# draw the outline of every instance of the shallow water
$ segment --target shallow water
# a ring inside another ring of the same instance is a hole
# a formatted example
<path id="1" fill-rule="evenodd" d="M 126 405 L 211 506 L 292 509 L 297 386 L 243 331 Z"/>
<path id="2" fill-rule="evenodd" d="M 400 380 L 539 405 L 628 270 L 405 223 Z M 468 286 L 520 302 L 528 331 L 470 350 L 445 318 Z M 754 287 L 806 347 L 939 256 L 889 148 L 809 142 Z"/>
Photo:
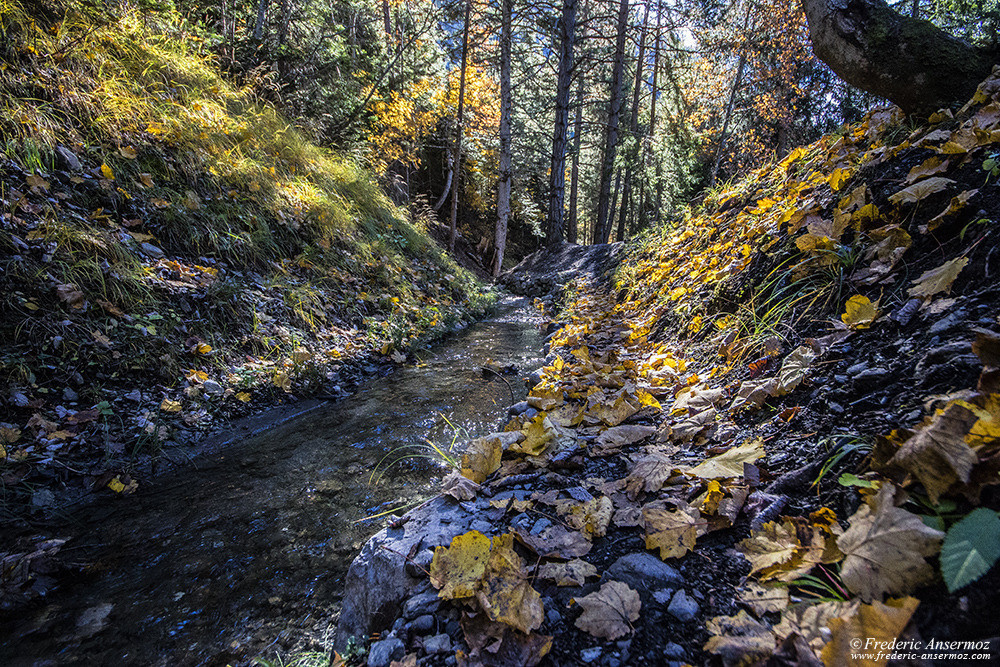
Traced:
<path id="1" fill-rule="evenodd" d="M 0 632 L 0 665 L 220 665 L 240 663 L 256 655 L 272 658 L 289 648 L 320 650 L 330 644 L 347 568 L 365 540 L 392 517 L 364 519 L 393 508 L 415 504 L 434 493 L 443 469 L 427 459 L 411 456 L 388 466 L 403 453 L 420 454 L 424 437 L 447 449 L 457 437 L 481 435 L 501 426 L 512 397 L 507 383 L 480 369 L 489 360 L 517 366 L 519 372 L 506 378 L 519 400 L 525 391 L 520 378 L 540 363 L 541 336 L 524 301 L 508 301 L 496 315 L 446 340 L 417 362 L 365 383 L 353 396 L 301 416 L 221 452 L 109 506 L 88 508 L 65 533 L 74 537 L 62 550 L 87 565 L 84 576 L 50 595 L 46 603 L 4 624 Z"/>

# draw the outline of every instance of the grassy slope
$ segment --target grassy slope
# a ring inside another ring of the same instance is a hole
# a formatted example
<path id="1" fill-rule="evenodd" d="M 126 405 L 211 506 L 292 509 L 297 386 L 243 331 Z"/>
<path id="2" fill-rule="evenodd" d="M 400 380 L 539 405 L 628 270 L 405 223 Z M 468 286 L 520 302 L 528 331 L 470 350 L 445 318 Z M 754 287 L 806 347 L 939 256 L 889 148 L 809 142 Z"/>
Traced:
<path id="1" fill-rule="evenodd" d="M 176 15 L 130 12 L 114 16 L 86 13 L 75 3 L 42 6 L 0 2 L 0 119 L 4 154 L 0 156 L 0 252 L 0 472 L 8 511 L 44 486 L 57 490 L 86 473 L 86 481 L 116 490 L 129 483 L 135 458 L 225 417 L 274 401 L 285 391 L 315 391 L 349 379 L 347 371 L 366 357 L 405 350 L 448 329 L 488 300 L 474 279 L 438 250 L 419 220 L 411 221 L 384 196 L 365 171 L 349 159 L 310 143 L 285 117 L 221 77 L 191 31 Z"/>

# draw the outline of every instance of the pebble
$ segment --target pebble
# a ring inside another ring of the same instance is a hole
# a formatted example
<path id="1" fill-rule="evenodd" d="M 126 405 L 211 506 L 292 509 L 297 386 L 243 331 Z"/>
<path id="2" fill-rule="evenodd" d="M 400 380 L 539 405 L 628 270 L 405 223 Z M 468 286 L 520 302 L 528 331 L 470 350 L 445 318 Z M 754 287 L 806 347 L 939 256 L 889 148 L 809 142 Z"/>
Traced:
<path id="1" fill-rule="evenodd" d="M 209 379 L 205 380 L 202 386 L 206 393 L 213 396 L 222 394 L 225 391 L 221 384 L 214 380 Z"/>
<path id="2" fill-rule="evenodd" d="M 436 592 L 427 592 L 415 596 L 411 598 L 404 604 L 403 611 L 403 618 L 407 620 L 412 620 L 420 616 L 427 614 L 432 614 L 440 607 L 440 601 Z"/>
<path id="3" fill-rule="evenodd" d="M 405 644 L 399 639 L 391 636 L 390 638 L 373 643 L 369 650 L 367 661 L 367 667 L 389 667 L 392 661 L 402 659 L 405 652 Z"/>
<path id="4" fill-rule="evenodd" d="M 846 372 L 849 377 L 855 377 L 865 371 L 868 367 L 867 362 L 862 361 L 847 368 Z"/>
<path id="5" fill-rule="evenodd" d="M 683 647 L 673 642 L 668 642 L 663 648 L 663 657 L 670 658 L 683 661 L 687 658 L 686 653 Z"/>
<path id="6" fill-rule="evenodd" d="M 944 333 L 957 327 L 964 320 L 968 313 L 963 309 L 959 309 L 953 313 L 939 320 L 929 327 L 928 331 L 932 336 Z"/>
<path id="7" fill-rule="evenodd" d="M 556 625 L 561 621 L 562 617 L 560 613 L 554 609 L 550 609 L 546 611 L 546 619 L 549 625 Z"/>
<path id="8" fill-rule="evenodd" d="M 582 650 L 580 654 L 581 660 L 585 663 L 590 663 L 598 660 L 602 652 L 602 648 L 598 646 Z"/>
<path id="9" fill-rule="evenodd" d="M 653 597 L 655 601 L 661 604 L 665 605 L 669 604 L 675 590 L 668 588 L 664 588 L 666 589 L 658 590 L 653 592 Z"/>
<path id="10" fill-rule="evenodd" d="M 540 533 L 546 529 L 552 526 L 552 521 L 545 517 L 541 517 L 534 524 L 531 529 L 531 534 L 536 535 Z"/>
<path id="11" fill-rule="evenodd" d="M 692 621 L 697 615 L 700 608 L 697 602 L 686 594 L 684 590 L 679 590 L 674 596 L 667 610 L 674 617 L 683 622 Z"/>
<path id="12" fill-rule="evenodd" d="M 165 257 L 165 252 L 160 248 L 147 242 L 144 242 L 140 244 L 141 251 L 148 256 L 156 259 Z"/>
<path id="13" fill-rule="evenodd" d="M 417 578 L 425 577 L 430 568 L 431 561 L 433 560 L 433 550 L 426 549 L 417 553 L 412 559 L 407 561 L 405 567 L 406 572 L 411 576 Z"/>
<path id="14" fill-rule="evenodd" d="M 410 625 L 410 628 L 413 633 L 422 635 L 427 634 L 434 628 L 434 617 L 429 614 L 425 614 L 414 619 Z"/>
<path id="15" fill-rule="evenodd" d="M 425 651 L 429 654 L 449 653 L 452 649 L 452 645 L 450 637 L 445 632 L 428 638 L 424 640 L 423 644 Z"/>

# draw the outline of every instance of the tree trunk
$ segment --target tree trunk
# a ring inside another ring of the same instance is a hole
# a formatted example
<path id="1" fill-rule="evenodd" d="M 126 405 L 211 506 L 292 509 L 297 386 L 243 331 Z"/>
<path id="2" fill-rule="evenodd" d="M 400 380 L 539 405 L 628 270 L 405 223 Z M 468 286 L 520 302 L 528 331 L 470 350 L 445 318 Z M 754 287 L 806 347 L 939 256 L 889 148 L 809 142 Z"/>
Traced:
<path id="1" fill-rule="evenodd" d="M 618 140 L 618 130 L 622 99 L 622 86 L 626 33 L 629 5 L 629 0 L 621 0 L 617 22 L 617 38 L 613 66 L 604 155 L 602 160 L 597 217 L 595 225 L 595 243 L 607 243 L 611 232 L 610 211 L 611 181 L 614 175 L 614 169 Z"/>
<path id="2" fill-rule="evenodd" d="M 466 6 L 464 22 L 459 93 L 453 163 L 453 187 L 449 229 L 448 250 L 453 253 L 457 232 L 457 217 L 461 178 L 461 152 L 463 133 L 464 109 L 469 34 L 472 0 L 466 0 Z"/>
<path id="3" fill-rule="evenodd" d="M 744 74 L 746 63 L 746 54 L 745 51 L 741 53 L 737 70 L 730 92 L 719 140 L 717 146 L 709 181 L 709 188 L 715 185 L 728 132 L 736 97 Z"/>
<path id="4" fill-rule="evenodd" d="M 655 154 L 655 136 L 657 115 L 658 79 L 660 51 L 661 25 L 660 21 L 661 17 L 660 9 L 658 5 L 656 16 L 656 28 L 654 44 L 653 67 L 651 89 L 650 116 L 648 133 L 644 142 L 644 164 L 648 170 L 650 160 L 659 160 Z M 652 218 L 654 222 L 659 222 L 660 212 L 658 207 L 654 207 Z M 652 184 L 655 192 L 659 188 L 658 177 Z M 643 191 L 643 199 L 644 201 L 647 189 L 644 184 Z"/>
<path id="5" fill-rule="evenodd" d="M 564 216 L 566 148 L 569 118 L 569 102 L 572 72 L 575 29 L 576 0 L 563 0 L 562 14 L 559 22 L 560 42 L 560 54 L 557 87 L 555 117 L 551 160 L 549 192 L 548 223 L 546 233 L 547 244 L 551 246 L 561 243 L 563 238 Z"/>
<path id="6" fill-rule="evenodd" d="M 567 226 L 567 240 L 571 243 L 576 243 L 578 236 L 578 206 L 579 172 L 580 153 L 582 140 L 582 121 L 584 97 L 584 78 L 581 73 L 579 77 L 577 96 L 577 102 L 574 123 L 574 144 L 572 156 L 570 196 Z"/>
<path id="7" fill-rule="evenodd" d="M 940 30 L 928 21 L 901 16 L 880 0 L 802 0 L 815 54 L 846 82 L 874 94 L 885 97 L 902 108 L 908 114 L 925 114 L 966 101 L 998 61 L 997 52 L 972 46 Z"/>
<path id="8" fill-rule="evenodd" d="M 258 0 L 257 12 L 253 35 L 255 41 L 259 42 L 263 39 L 267 5 L 267 0 Z"/>
<path id="9" fill-rule="evenodd" d="M 627 232 L 627 219 L 630 213 L 632 198 L 632 181 L 639 149 L 638 121 L 639 103 L 644 65 L 647 31 L 650 2 L 647 2 L 641 27 L 636 66 L 636 73 L 634 82 L 632 103 L 629 127 L 632 142 L 625 173 L 622 198 L 618 224 L 618 239 L 624 242 Z"/>
<path id="10" fill-rule="evenodd" d="M 513 0 L 502 0 L 501 39 L 501 64 L 500 81 L 501 95 L 500 138 L 500 159 L 497 202 L 497 212 L 498 216 L 494 239 L 495 251 L 491 274 L 496 278 L 501 271 L 505 250 L 510 213 L 510 203 L 512 179 L 511 116 L 512 107 L 510 78 L 511 74 L 512 9 Z"/>

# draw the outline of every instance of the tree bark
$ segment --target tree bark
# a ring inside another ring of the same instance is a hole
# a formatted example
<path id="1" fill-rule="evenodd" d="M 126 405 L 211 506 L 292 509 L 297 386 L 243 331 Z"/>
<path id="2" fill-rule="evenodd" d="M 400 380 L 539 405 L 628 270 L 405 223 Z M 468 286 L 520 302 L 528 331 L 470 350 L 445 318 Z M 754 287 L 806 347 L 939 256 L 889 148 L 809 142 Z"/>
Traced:
<path id="1" fill-rule="evenodd" d="M 629 128 L 633 143 L 628 158 L 624 180 L 622 197 L 618 223 L 618 241 L 625 241 L 628 227 L 627 220 L 630 212 L 632 200 L 632 181 L 638 155 L 639 142 L 638 129 L 638 123 L 639 103 L 644 65 L 648 19 L 651 0 L 647 0 L 641 28 L 638 50 Z"/>
<path id="2" fill-rule="evenodd" d="M 998 60 L 996 51 L 975 47 L 942 31 L 928 21 L 899 15 L 880 0 L 802 0 L 815 54 L 847 83 L 890 100 L 909 114 L 924 114 L 967 101 Z"/>
<path id="3" fill-rule="evenodd" d="M 595 243 L 607 243 L 611 232 L 610 216 L 611 200 L 611 182 L 614 175 L 614 168 L 618 142 L 618 133 L 622 100 L 622 87 L 626 30 L 629 6 L 629 0 L 621 0 L 617 22 L 617 35 L 612 74 L 604 155 L 602 161 L 597 217 L 595 225 Z"/>
<path id="4" fill-rule="evenodd" d="M 562 14 L 559 22 L 560 42 L 560 55 L 558 72 L 555 117 L 551 161 L 549 189 L 548 223 L 546 233 L 547 244 L 551 246 L 562 242 L 564 223 L 565 176 L 566 151 L 569 117 L 569 102 L 572 72 L 576 16 L 576 0 L 563 0 Z"/>
<path id="5" fill-rule="evenodd" d="M 458 106 L 456 124 L 456 133 L 453 162 L 453 186 L 448 243 L 448 249 L 450 253 L 454 251 L 457 232 L 457 217 L 461 178 L 461 153 L 463 134 L 464 110 L 467 60 L 472 0 L 466 0 L 466 6 L 464 22 Z"/>
<path id="6" fill-rule="evenodd" d="M 511 91 L 511 50 L 512 12 L 513 0 L 502 0 L 501 37 L 501 61 L 500 84 L 501 91 L 500 140 L 500 158 L 497 203 L 498 216 L 494 240 L 495 251 L 491 272 L 494 278 L 500 274 L 505 252 L 507 233 L 511 208 L 510 204 L 512 176 L 511 115 L 512 108 Z"/>
<path id="7" fill-rule="evenodd" d="M 256 19 L 254 27 L 254 40 L 259 42 L 263 39 L 267 5 L 267 0 L 258 0 Z"/>
<path id="8" fill-rule="evenodd" d="M 573 135 L 574 143 L 572 154 L 570 195 L 567 225 L 567 239 L 569 243 L 577 243 L 578 233 L 578 203 L 580 154 L 582 139 L 582 121 L 584 97 L 584 78 L 581 73 L 579 77 Z"/>

